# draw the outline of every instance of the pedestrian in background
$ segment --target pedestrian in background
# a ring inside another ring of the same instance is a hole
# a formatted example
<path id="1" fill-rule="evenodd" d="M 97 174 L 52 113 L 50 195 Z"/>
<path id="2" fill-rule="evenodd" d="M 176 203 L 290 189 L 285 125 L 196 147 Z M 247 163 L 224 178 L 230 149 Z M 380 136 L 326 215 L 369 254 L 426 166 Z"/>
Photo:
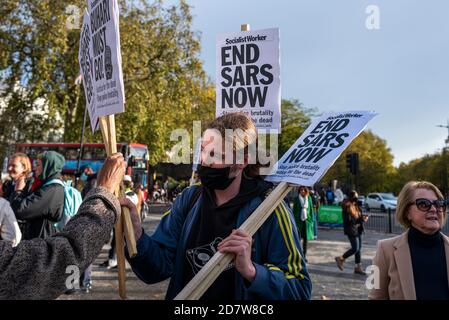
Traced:
<path id="1" fill-rule="evenodd" d="M 97 184 L 97 173 L 94 172 L 93 168 L 89 165 L 85 165 L 80 168 L 81 174 L 80 179 L 84 184 L 83 188 L 81 192 L 82 199 L 84 200 L 89 192 L 95 188 Z M 82 292 L 89 293 L 92 289 L 93 285 L 92 274 L 92 269 L 94 265 L 90 264 L 81 275 L 79 281 Z M 69 290 L 65 292 L 69 295 L 73 291 Z"/>
<path id="2" fill-rule="evenodd" d="M 3 184 L 0 178 L 0 240 L 9 241 L 13 247 L 17 246 L 21 239 L 22 235 L 18 224 L 13 211 L 10 206 L 9 202 L 3 198 L 3 194 L 2 190 Z"/>
<path id="3" fill-rule="evenodd" d="M 137 183 L 134 189 L 135 194 L 136 193 L 138 200 L 137 205 L 137 209 L 139 214 L 142 218 L 142 222 L 145 218 L 145 213 L 146 215 L 145 208 L 145 197 L 143 189 L 144 189 L 142 184 L 141 183 Z"/>
<path id="4" fill-rule="evenodd" d="M 33 179 L 31 176 L 32 168 L 31 163 L 29 158 L 26 154 L 22 153 L 15 153 L 10 159 L 8 165 L 8 172 L 10 179 L 5 182 L 2 187 L 3 193 L 3 197 L 9 201 L 11 200 L 11 197 L 14 192 L 15 188 L 18 183 L 22 184 L 22 179 L 25 183 L 25 185 L 22 189 L 26 192 L 32 192 Z"/>
<path id="5" fill-rule="evenodd" d="M 302 245 L 303 255 L 306 262 L 307 262 L 306 256 L 307 252 L 307 248 L 308 240 L 313 240 L 315 236 L 314 232 L 313 211 L 313 205 L 312 198 L 309 193 L 308 188 L 304 186 L 300 186 L 298 189 L 298 196 L 294 198 L 293 213 L 296 223 L 298 232 L 302 241 Z"/>
<path id="6" fill-rule="evenodd" d="M 126 197 L 128 198 L 137 206 L 139 201 L 138 196 L 134 190 L 133 188 L 134 186 L 131 176 L 127 175 L 125 175 L 123 179 L 124 191 Z"/>
<path id="7" fill-rule="evenodd" d="M 51 183 L 52 180 L 61 179 L 61 173 L 65 160 L 62 155 L 54 151 L 47 151 L 37 157 L 36 161 L 35 174 L 42 182 L 41 186 L 30 193 L 26 188 L 26 178 L 24 176 L 16 182 L 13 194 L 11 196 L 11 206 L 18 220 L 24 221 L 23 239 L 29 240 L 35 238 L 45 238 L 54 234 L 56 231 L 54 223 L 60 221 L 63 216 L 64 200 L 64 187 L 57 183 Z"/>
<path id="8" fill-rule="evenodd" d="M 343 271 L 344 267 L 344 263 L 350 256 L 355 255 L 355 264 L 354 273 L 362 275 L 366 275 L 366 274 L 362 267 L 361 260 L 362 236 L 364 229 L 364 224 L 367 220 L 368 216 L 363 215 L 360 207 L 358 203 L 358 193 L 354 190 L 349 193 L 349 197 L 342 202 L 342 209 L 344 229 L 344 233 L 348 238 L 351 245 L 351 248 L 345 252 L 342 256 L 335 257 L 335 260 L 339 269 Z"/>
<path id="9" fill-rule="evenodd" d="M 99 254 L 120 214 L 120 205 L 118 200 L 113 194 L 123 177 L 126 166 L 122 154 L 114 154 L 105 161 L 98 178 L 98 187 L 92 190 L 82 204 L 77 215 L 69 221 L 63 231 L 45 239 L 22 240 L 14 249 L 9 242 L 0 241 L 0 299 L 55 299 L 67 289 L 67 279 L 71 275 L 67 273 L 68 267 L 77 267 L 82 272 Z"/>
<path id="10" fill-rule="evenodd" d="M 313 207 L 313 215 L 314 235 L 314 240 L 318 239 L 317 238 L 318 232 L 318 214 L 320 203 L 320 198 L 319 194 L 312 189 L 309 190 L 311 196 Z"/>
<path id="11" fill-rule="evenodd" d="M 438 188 L 430 182 L 422 181 L 411 181 L 404 186 L 398 197 L 396 214 L 397 219 L 406 230 L 399 236 L 379 241 L 376 254 L 372 262 L 378 268 L 379 286 L 371 290 L 369 294 L 369 299 L 414 300 L 449 300 L 449 238 L 441 232 L 447 217 L 447 202 Z"/>
<path id="12" fill-rule="evenodd" d="M 81 172 L 80 180 L 84 182 L 84 185 L 81 193 L 83 200 L 90 191 L 91 190 L 96 187 L 97 178 L 97 174 L 93 171 L 92 167 L 88 165 L 86 165 L 80 168 Z"/>
<path id="13" fill-rule="evenodd" d="M 327 205 L 333 205 L 335 201 L 335 194 L 331 187 L 330 188 L 330 185 L 326 191 L 326 199 Z"/>

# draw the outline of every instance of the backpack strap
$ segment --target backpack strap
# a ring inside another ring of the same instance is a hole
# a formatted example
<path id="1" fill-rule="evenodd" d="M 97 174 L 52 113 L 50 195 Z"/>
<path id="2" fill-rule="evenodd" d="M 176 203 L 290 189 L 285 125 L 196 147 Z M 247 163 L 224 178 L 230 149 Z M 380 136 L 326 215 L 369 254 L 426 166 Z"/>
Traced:
<path id="1" fill-rule="evenodd" d="M 58 184 L 64 187 L 65 187 L 64 181 L 63 183 L 60 179 L 53 179 L 46 182 L 46 183 L 41 186 L 45 186 L 53 184 Z"/>
<path id="2" fill-rule="evenodd" d="M 200 184 L 193 192 L 193 194 L 189 200 L 189 201 L 186 214 L 189 214 L 198 200 L 202 192 L 202 187 Z"/>

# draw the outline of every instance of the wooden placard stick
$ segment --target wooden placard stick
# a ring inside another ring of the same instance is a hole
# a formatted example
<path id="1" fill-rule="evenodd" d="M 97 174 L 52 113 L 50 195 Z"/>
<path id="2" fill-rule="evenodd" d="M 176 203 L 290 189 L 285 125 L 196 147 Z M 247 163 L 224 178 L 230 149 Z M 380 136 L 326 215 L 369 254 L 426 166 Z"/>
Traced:
<path id="1" fill-rule="evenodd" d="M 120 217 L 115 226 L 115 237 L 118 269 L 119 285 L 119 294 L 122 299 L 126 299 L 126 265 L 124 251 L 124 232 L 127 243 L 130 256 L 132 257 L 137 254 L 135 237 L 128 208 L 122 207 L 122 212 Z M 110 116 L 100 117 L 100 126 L 107 154 L 109 156 L 117 152 L 117 148 L 115 126 L 115 120 L 114 115 L 108 115 Z M 118 187 L 115 193 L 116 197 L 120 196 L 120 191 Z"/>
<path id="2" fill-rule="evenodd" d="M 250 31 L 250 25 L 248 24 L 242 24 L 241 27 L 241 31 Z"/>
<path id="3" fill-rule="evenodd" d="M 184 288 L 174 299 L 177 300 L 196 300 L 200 298 L 226 268 L 233 259 L 235 254 L 229 253 L 224 253 L 216 252 L 208 262 Z M 239 228 L 244 231 L 253 236 L 262 225 L 270 216 L 272 213 L 292 188 L 292 185 L 286 182 L 281 182 L 268 196 L 261 204 L 248 218 Z"/>

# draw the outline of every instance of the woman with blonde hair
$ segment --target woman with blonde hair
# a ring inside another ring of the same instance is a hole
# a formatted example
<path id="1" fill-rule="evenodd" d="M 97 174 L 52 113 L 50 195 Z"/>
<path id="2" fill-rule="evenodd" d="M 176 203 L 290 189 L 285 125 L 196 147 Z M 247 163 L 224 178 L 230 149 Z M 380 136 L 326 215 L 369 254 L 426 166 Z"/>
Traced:
<path id="1" fill-rule="evenodd" d="M 447 217 L 447 202 L 438 188 L 430 182 L 422 181 L 411 181 L 404 186 L 399 195 L 396 212 L 397 219 L 406 230 L 399 236 L 379 241 L 377 251 L 372 264 L 376 266 L 375 276 L 378 280 L 378 286 L 371 290 L 369 295 L 369 299 L 414 300 L 449 300 L 449 238 L 441 232 Z"/>
<path id="2" fill-rule="evenodd" d="M 234 254 L 234 260 L 203 295 L 202 299 L 223 301 L 238 300 L 310 299 L 311 291 L 311 282 L 303 259 L 298 235 L 292 214 L 287 204 L 283 202 L 277 207 L 272 215 L 252 237 L 238 228 L 263 201 L 272 186 L 260 177 L 258 155 L 253 152 L 258 142 L 257 132 L 250 118 L 241 113 L 231 113 L 215 119 L 203 133 L 201 159 L 198 169 L 201 186 L 195 185 L 188 188 L 176 199 L 171 208 L 163 217 L 155 233 L 151 237 L 142 231 L 141 222 L 136 209 L 129 201 L 137 243 L 138 255 L 128 260 L 137 276 L 146 283 L 154 283 L 171 278 L 166 297 L 172 300 L 213 256 L 216 251 Z"/>
<path id="3" fill-rule="evenodd" d="M 11 156 L 8 165 L 8 173 L 11 179 L 6 181 L 3 185 L 3 194 L 4 198 L 10 201 L 16 185 L 24 183 L 25 185 L 25 190 L 30 191 L 33 183 L 33 179 L 29 176 L 32 170 L 31 162 L 29 158 L 26 154 L 22 153 L 16 153 Z"/>

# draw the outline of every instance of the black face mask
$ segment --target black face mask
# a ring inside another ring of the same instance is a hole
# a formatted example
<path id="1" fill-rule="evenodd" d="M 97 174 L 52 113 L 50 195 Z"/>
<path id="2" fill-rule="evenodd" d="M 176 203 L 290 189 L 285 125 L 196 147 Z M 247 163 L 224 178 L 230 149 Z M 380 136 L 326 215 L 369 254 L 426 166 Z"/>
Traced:
<path id="1" fill-rule="evenodd" d="M 206 166 L 198 165 L 198 174 L 200 178 L 202 185 L 212 190 L 224 190 L 229 187 L 232 183 L 236 177 L 230 178 L 229 179 L 229 175 L 231 167 L 219 168 L 214 168 Z"/>

